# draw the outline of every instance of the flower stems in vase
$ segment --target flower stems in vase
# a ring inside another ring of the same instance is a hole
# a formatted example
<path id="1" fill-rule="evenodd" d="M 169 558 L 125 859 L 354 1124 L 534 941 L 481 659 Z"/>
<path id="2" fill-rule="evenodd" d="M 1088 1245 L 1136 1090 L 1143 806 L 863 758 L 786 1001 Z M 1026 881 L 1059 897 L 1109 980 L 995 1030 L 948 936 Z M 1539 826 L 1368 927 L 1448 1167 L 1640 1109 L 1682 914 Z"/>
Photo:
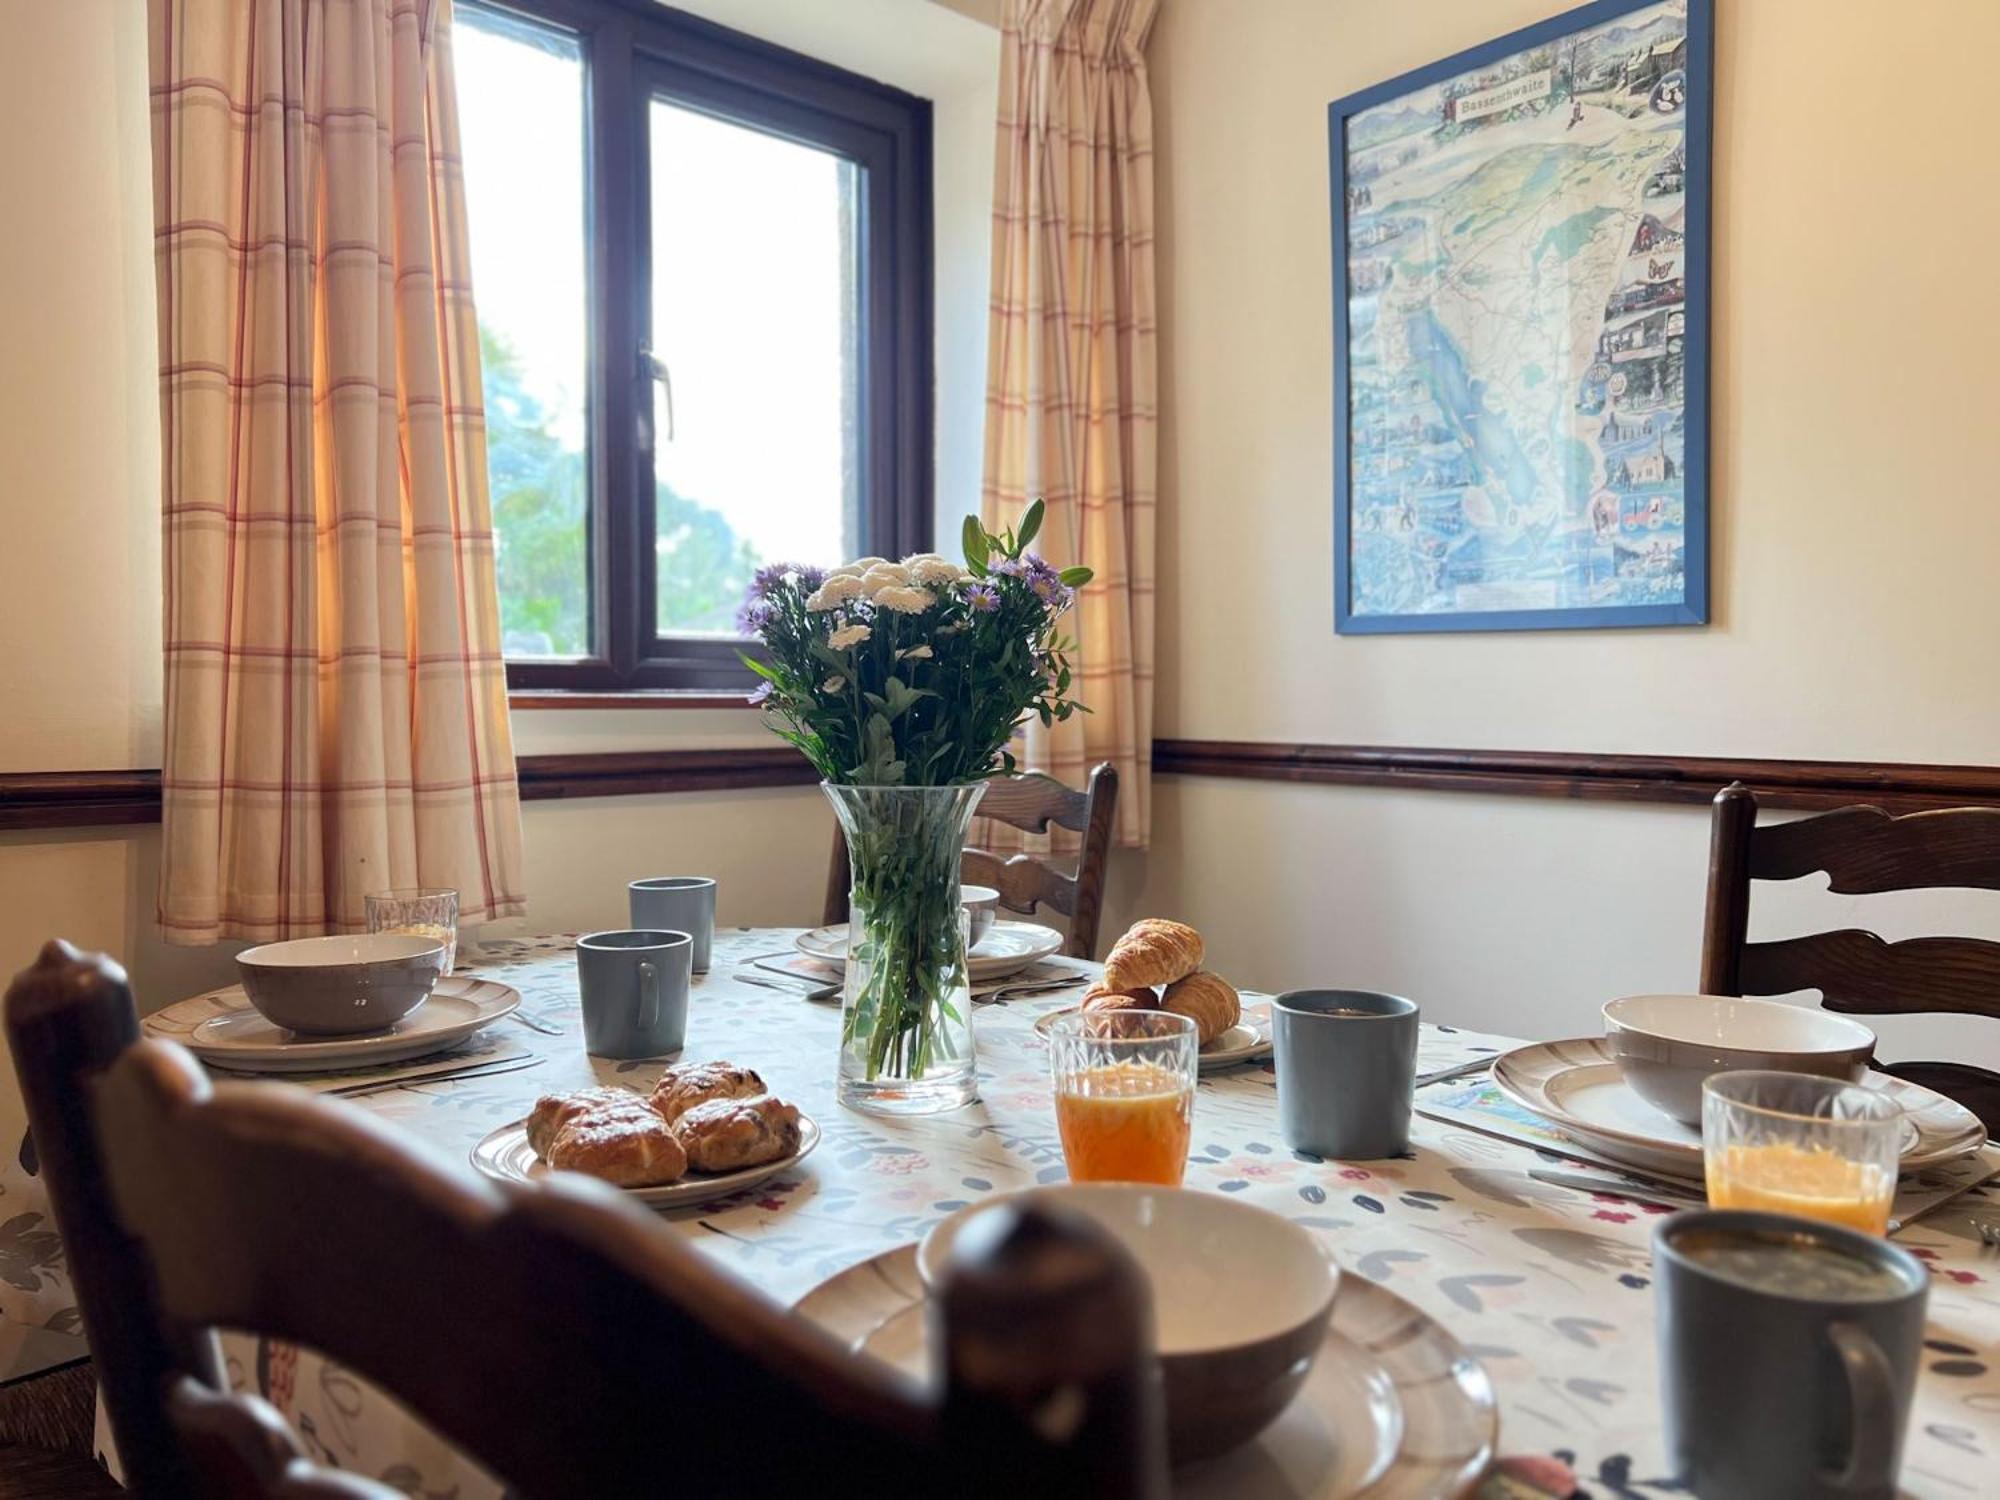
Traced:
<path id="1" fill-rule="evenodd" d="M 959 856 L 986 777 L 1015 768 L 1007 743 L 1028 714 L 1051 724 L 1083 709 L 1070 698 L 1072 645 L 1059 635 L 1057 621 L 1092 575 L 1086 567 L 1059 570 L 1029 549 L 1044 511 L 1037 500 L 1015 529 L 996 535 L 969 517 L 964 530 L 964 565 L 927 553 L 894 562 L 870 557 L 830 570 L 784 564 L 759 571 L 741 622 L 765 647 L 762 659 L 745 658 L 764 680 L 757 697 L 774 729 L 817 767 L 847 836 L 852 876 L 848 963 L 843 1003 L 840 1093 L 855 1107 L 904 1112 L 952 1108 L 976 1097 L 965 924 L 959 897 Z"/>

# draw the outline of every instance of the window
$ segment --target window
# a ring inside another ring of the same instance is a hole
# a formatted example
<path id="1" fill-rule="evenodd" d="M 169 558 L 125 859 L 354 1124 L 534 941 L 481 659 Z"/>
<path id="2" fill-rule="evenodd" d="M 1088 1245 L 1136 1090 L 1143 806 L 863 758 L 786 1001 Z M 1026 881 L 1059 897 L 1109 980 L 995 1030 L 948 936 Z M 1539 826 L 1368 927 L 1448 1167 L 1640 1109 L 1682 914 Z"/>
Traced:
<path id="1" fill-rule="evenodd" d="M 830 563 L 868 552 L 894 556 L 931 545 L 930 115 L 925 101 L 641 0 L 482 0 L 457 7 L 454 46 L 475 292 L 479 314 L 503 630 L 512 686 L 588 690 L 747 687 L 733 618 L 752 573 L 766 561 Z"/>

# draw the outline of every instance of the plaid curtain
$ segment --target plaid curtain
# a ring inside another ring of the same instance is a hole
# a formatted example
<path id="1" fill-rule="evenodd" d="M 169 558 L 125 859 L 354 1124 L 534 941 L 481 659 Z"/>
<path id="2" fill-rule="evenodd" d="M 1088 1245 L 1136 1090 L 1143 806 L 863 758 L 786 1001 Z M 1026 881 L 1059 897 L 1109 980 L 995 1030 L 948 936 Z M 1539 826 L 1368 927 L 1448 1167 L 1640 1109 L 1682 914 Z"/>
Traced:
<path id="1" fill-rule="evenodd" d="M 162 376 L 166 714 L 160 922 L 169 940 L 186 944 L 360 930 L 364 892 L 417 884 L 457 887 L 463 919 L 475 923 L 523 911 L 519 812 L 501 652 L 492 524 L 487 490 L 478 333 L 471 299 L 446 0 L 149 0 L 153 159 Z"/>
<path id="2" fill-rule="evenodd" d="M 1010 526 L 1033 497 L 1045 499 L 1048 513 L 1038 546 L 1058 567 L 1084 563 L 1096 571 L 1065 628 L 1078 641 L 1079 697 L 1092 711 L 1050 728 L 1029 724 L 1023 764 L 1080 787 L 1092 765 L 1109 759 L 1119 771 L 1118 842 L 1142 848 L 1148 837 L 1153 685 L 1157 407 L 1152 124 L 1144 46 L 1159 0 L 1006 0 L 1002 38 L 982 513 L 990 528 Z M 994 823 L 981 835 L 988 848 L 1047 844 Z"/>

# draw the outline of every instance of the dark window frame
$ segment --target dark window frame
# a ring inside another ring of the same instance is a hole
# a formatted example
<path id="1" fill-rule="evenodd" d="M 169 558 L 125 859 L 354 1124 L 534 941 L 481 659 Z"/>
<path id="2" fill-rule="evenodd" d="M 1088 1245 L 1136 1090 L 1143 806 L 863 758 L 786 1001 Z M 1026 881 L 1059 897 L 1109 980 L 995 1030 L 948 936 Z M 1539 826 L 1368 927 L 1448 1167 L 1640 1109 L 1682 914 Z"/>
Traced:
<path id="1" fill-rule="evenodd" d="M 851 157 L 868 169 L 861 237 L 861 419 L 863 550 L 897 556 L 931 547 L 933 527 L 933 301 L 932 128 L 930 101 L 648 0 L 477 0 L 460 11 L 500 12 L 571 33 L 584 52 L 589 368 L 586 403 L 590 450 L 589 558 L 593 654 L 582 658 L 508 660 L 510 689 L 583 693 L 747 688 L 755 679 L 738 658 L 740 640 L 657 635 L 654 597 L 653 378 L 645 347 L 650 321 L 649 102 L 656 95 Z"/>

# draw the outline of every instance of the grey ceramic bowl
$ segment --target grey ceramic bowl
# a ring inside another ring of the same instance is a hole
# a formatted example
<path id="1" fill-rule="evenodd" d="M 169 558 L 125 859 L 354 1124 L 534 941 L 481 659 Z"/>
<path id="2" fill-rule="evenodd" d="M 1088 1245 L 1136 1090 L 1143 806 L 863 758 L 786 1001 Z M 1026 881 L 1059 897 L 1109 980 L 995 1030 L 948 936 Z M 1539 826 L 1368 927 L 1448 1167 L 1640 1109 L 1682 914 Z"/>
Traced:
<path id="1" fill-rule="evenodd" d="M 999 893 L 995 888 L 973 885 L 961 885 L 961 901 L 969 916 L 968 947 L 976 947 L 997 920 Z"/>
<path id="2" fill-rule="evenodd" d="M 1177 1463 L 1221 1454 L 1253 1438 L 1279 1414 L 1302 1386 L 1321 1348 L 1341 1273 L 1308 1230 L 1277 1214 L 1216 1193 L 1141 1185 L 1085 1183 L 1030 1190 L 1021 1199 L 1084 1214 L 1110 1233 L 1137 1260 L 1149 1281 L 1166 1410 L 1170 1459 Z M 990 1199 L 959 1210 L 934 1227 L 918 1248 L 918 1271 L 927 1285 L 935 1285 L 965 1224 L 994 1205 Z"/>
<path id="3" fill-rule="evenodd" d="M 1858 1084 L 1872 1060 L 1876 1038 L 1867 1026 L 1820 1009 L 1774 1001 L 1703 995 L 1644 995 L 1615 999 L 1602 1007 L 1607 1043 L 1626 1081 L 1641 1098 L 1670 1117 L 1699 1130 L 1702 1122 L 1702 1082 L 1714 1073 L 1753 1069 L 1806 1073 Z"/>
<path id="4" fill-rule="evenodd" d="M 275 1024 L 307 1035 L 338 1035 L 383 1030 L 416 1009 L 428 997 L 444 968 L 445 944 L 435 938 L 407 934 L 379 933 L 362 935 L 317 937 L 270 943 L 247 949 L 237 955 L 239 974 L 252 1007 Z"/>

